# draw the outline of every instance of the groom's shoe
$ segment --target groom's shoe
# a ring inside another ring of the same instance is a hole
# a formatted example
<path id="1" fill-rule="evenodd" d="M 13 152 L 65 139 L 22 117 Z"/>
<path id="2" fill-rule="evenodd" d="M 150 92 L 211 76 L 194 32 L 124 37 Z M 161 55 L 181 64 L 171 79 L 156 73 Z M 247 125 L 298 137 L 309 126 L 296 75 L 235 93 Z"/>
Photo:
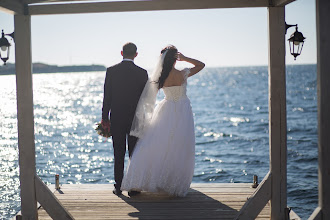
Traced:
<path id="1" fill-rule="evenodd" d="M 128 195 L 131 197 L 135 196 L 141 193 L 140 191 L 132 191 L 134 190 L 130 191 L 129 190 Z"/>
<path id="2" fill-rule="evenodd" d="M 114 188 L 116 189 L 113 189 L 113 193 L 118 196 L 122 195 L 122 191 L 118 189 Z"/>

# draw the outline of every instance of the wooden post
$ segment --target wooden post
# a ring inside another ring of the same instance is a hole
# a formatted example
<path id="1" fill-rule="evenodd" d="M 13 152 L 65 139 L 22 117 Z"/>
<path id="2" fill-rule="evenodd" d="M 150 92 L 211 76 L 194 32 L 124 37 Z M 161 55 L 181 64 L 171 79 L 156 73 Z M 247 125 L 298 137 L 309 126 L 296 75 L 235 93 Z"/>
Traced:
<path id="1" fill-rule="evenodd" d="M 37 210 L 37 206 L 35 186 L 35 174 L 36 170 L 35 165 L 35 153 L 34 130 L 33 98 L 32 80 L 31 37 L 31 17 L 28 15 L 14 15 L 15 33 L 15 54 L 16 74 L 17 96 L 17 107 L 18 129 L 18 140 L 19 154 L 20 176 L 21 198 L 21 211 L 23 220 L 27 219 L 31 220 L 38 219 Z"/>
<path id="2" fill-rule="evenodd" d="M 270 158 L 271 186 L 271 220 L 283 220 L 288 219 L 286 210 L 287 206 L 287 164 L 286 127 L 286 92 L 285 69 L 285 7 L 268 7 L 269 47 L 269 136 Z"/>
<path id="3" fill-rule="evenodd" d="M 268 172 L 254 193 L 249 197 L 247 201 L 240 210 L 235 217 L 234 220 L 235 220 L 256 219 L 259 214 L 264 208 L 267 203 L 270 199 L 271 195 L 271 176 L 270 172 Z"/>
<path id="4" fill-rule="evenodd" d="M 318 145 L 319 153 L 318 151 L 319 171 L 319 206 L 315 211 L 311 217 L 311 219 L 317 219 L 320 215 L 322 220 L 330 219 L 330 160 L 329 162 L 330 154 L 330 82 L 330 64 L 329 60 L 330 54 L 330 13 L 329 15 L 330 7 L 330 0 L 317 0 L 316 3 L 317 36 L 317 80 L 318 102 Z"/>
<path id="5" fill-rule="evenodd" d="M 52 219 L 67 220 L 73 220 L 74 218 L 61 203 L 45 184 L 42 181 L 36 174 L 35 177 L 36 195 L 38 201 L 41 205 L 46 211 Z"/>

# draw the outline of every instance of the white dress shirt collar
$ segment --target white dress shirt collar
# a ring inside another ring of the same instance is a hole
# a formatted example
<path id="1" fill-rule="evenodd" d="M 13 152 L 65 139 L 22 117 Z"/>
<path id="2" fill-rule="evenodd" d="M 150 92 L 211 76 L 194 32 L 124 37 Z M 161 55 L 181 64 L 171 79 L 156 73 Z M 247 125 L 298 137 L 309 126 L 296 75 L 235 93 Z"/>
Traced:
<path id="1" fill-rule="evenodd" d="M 132 59 L 124 58 L 123 61 L 130 61 L 134 63 L 134 60 Z"/>

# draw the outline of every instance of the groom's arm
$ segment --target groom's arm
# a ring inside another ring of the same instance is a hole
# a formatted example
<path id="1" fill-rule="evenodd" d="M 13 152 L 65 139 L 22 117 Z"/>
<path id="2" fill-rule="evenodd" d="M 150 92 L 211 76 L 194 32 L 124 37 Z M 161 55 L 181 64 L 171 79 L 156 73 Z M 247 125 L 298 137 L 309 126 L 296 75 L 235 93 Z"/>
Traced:
<path id="1" fill-rule="evenodd" d="M 111 73 L 109 68 L 108 67 L 106 74 L 106 76 L 104 86 L 104 95 L 102 111 L 102 120 L 109 120 L 109 112 L 111 108 L 112 95 L 111 92 Z"/>

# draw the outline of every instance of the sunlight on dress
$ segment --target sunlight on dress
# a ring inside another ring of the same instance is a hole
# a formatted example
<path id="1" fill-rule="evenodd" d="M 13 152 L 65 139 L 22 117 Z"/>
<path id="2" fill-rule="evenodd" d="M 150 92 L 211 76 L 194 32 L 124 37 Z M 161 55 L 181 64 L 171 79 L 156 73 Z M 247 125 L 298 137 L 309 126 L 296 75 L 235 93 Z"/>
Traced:
<path id="1" fill-rule="evenodd" d="M 185 80 L 181 86 L 164 87 L 165 98 L 156 106 L 151 123 L 144 135 L 138 142 L 123 179 L 121 190 L 135 190 L 153 192 L 165 192 L 171 195 L 178 196 L 185 196 L 190 187 L 194 171 L 195 155 L 195 139 L 193 115 L 190 101 L 186 95 L 187 79 L 190 70 L 186 68 L 183 72 Z"/>

